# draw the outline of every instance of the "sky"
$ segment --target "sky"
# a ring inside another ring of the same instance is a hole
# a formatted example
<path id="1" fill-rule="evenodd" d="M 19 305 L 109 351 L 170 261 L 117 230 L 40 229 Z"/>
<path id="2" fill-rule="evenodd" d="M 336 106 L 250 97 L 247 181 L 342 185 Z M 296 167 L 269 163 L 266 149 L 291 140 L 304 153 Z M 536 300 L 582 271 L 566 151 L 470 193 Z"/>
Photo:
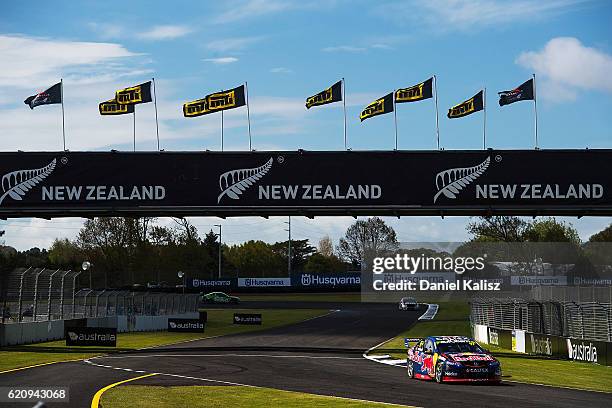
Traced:
<path id="1" fill-rule="evenodd" d="M 112 97 L 115 90 L 155 78 L 162 150 L 220 150 L 220 117 L 182 118 L 182 103 L 248 82 L 253 146 L 255 150 L 343 150 L 343 111 L 340 103 L 305 110 L 305 99 L 345 77 L 349 148 L 356 150 L 385 150 L 394 148 L 393 115 L 384 115 L 359 123 L 359 113 L 365 105 L 397 88 L 410 86 L 437 75 L 440 139 L 443 149 L 481 149 L 483 114 L 475 114 L 462 119 L 447 120 L 446 110 L 487 87 L 487 147 L 502 149 L 530 149 L 534 147 L 534 104 L 525 102 L 499 108 L 496 92 L 514 88 L 535 74 L 540 148 L 612 148 L 612 2 L 601 0 L 440 0 L 420 1 L 278 0 L 180 1 L 151 3 L 146 1 L 112 2 L 55 0 L 51 2 L 1 2 L 0 15 L 0 151 L 56 151 L 62 149 L 60 105 L 49 105 L 30 110 L 22 100 L 64 78 L 66 142 L 68 150 L 132 150 L 132 117 L 100 117 L 97 104 Z M 5 244 L 20 249 L 49 246 L 56 237 L 74 238 L 82 224 L 81 218 L 52 219 L 12 219 L 0 222 Z M 255 238 L 272 242 L 286 239 L 287 217 L 218 219 L 194 216 L 191 220 L 203 234 L 221 221 L 225 243 L 236 243 Z M 396 229 L 400 241 L 457 241 L 466 239 L 467 217 L 407 217 L 385 220 Z M 399 149 L 436 149 L 434 100 L 430 100 L 397 107 Z M 336 242 L 354 220 L 349 217 L 292 218 L 292 239 L 309 239 L 314 243 L 327 234 Z M 248 150 L 247 117 L 245 107 L 224 113 L 224 150 Z M 138 105 L 137 150 L 156 150 L 154 104 Z M 562 218 L 575 226 L 583 239 L 611 224 L 612 218 Z M 160 224 L 173 225 L 172 219 L 159 219 Z"/>

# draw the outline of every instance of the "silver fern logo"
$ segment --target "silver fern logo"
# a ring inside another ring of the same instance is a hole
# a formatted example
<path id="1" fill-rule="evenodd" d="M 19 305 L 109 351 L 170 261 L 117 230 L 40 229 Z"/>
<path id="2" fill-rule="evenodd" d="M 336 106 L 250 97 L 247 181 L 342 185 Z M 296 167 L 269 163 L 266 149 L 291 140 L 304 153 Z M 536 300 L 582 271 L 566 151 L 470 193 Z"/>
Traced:
<path id="1" fill-rule="evenodd" d="M 221 192 L 218 197 L 218 204 L 224 195 L 232 199 L 239 199 L 241 194 L 265 175 L 266 175 L 271 168 L 273 163 L 273 158 L 271 158 L 264 164 L 255 168 L 230 170 L 220 175 L 219 180 L 219 185 Z"/>
<path id="2" fill-rule="evenodd" d="M 0 197 L 0 206 L 7 196 L 8 196 L 17 201 L 21 201 L 25 194 L 51 174 L 56 166 L 56 159 L 54 158 L 49 164 L 41 168 L 35 169 L 30 169 L 18 170 L 5 174 L 2 178 L 1 184 L 3 193 Z"/>
<path id="3" fill-rule="evenodd" d="M 472 167 L 456 168 L 447 169 L 436 174 L 436 184 L 437 192 L 434 197 L 433 201 L 435 203 L 439 196 L 443 195 L 450 199 L 455 199 L 462 189 L 471 183 L 483 174 L 490 164 L 490 155 L 480 164 Z"/>

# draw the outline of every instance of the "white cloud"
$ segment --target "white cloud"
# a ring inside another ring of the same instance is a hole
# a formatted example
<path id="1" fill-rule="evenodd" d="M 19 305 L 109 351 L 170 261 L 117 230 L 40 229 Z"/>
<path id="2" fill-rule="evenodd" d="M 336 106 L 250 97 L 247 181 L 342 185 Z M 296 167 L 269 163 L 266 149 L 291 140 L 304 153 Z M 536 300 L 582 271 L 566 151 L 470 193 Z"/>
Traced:
<path id="1" fill-rule="evenodd" d="M 288 0 L 244 0 L 246 1 L 235 2 L 228 2 L 228 9 L 216 17 L 214 21 L 218 23 L 228 23 L 250 18 L 272 14 L 287 10 L 295 7 L 295 3 L 291 2 Z"/>
<path id="2" fill-rule="evenodd" d="M 210 62 L 214 64 L 228 64 L 233 63 L 238 61 L 239 59 L 235 57 L 219 57 L 217 58 L 211 58 L 203 59 L 203 61 Z"/>
<path id="3" fill-rule="evenodd" d="M 601 90 L 612 93 L 612 56 L 594 48 L 585 46 L 577 39 L 572 37 L 558 37 L 550 40 L 542 50 L 524 52 L 520 54 L 516 61 L 519 65 L 533 70 L 537 75 L 542 77 L 543 81 L 537 83 L 543 97 L 554 101 L 575 99 L 578 90 Z"/>
<path id="4" fill-rule="evenodd" d="M 321 50 L 324 52 L 343 52 L 354 53 L 365 52 L 367 49 L 364 47 L 345 45 L 340 45 L 338 46 L 334 46 L 326 47 Z"/>
<path id="5" fill-rule="evenodd" d="M 120 44 L 108 43 L 65 41 L 19 36 L 0 35 L 0 53 L 2 57 L 0 61 L 0 86 L 6 86 L 27 88 L 48 86 L 57 81 L 60 77 L 71 74 L 73 70 L 79 67 L 87 66 L 92 74 L 103 72 L 107 73 L 117 69 L 120 62 L 124 58 L 139 55 L 129 51 Z"/>
<path id="6" fill-rule="evenodd" d="M 116 39 L 120 37 L 124 34 L 124 27 L 118 24 L 89 22 L 87 26 L 102 39 L 107 40 L 112 39 Z"/>
<path id="7" fill-rule="evenodd" d="M 475 26 L 491 26 L 506 23 L 514 23 L 518 21 L 531 20 L 544 18 L 574 9 L 578 5 L 588 2 L 590 0 L 552 0 L 548 1 L 534 0 L 517 0 L 513 1 L 493 0 L 438 0 L 420 1 L 414 0 L 399 2 L 387 3 L 377 7 L 377 13 L 382 16 L 405 24 L 407 19 L 411 21 L 426 21 L 429 25 L 441 30 L 457 29 L 462 30 L 473 30 Z"/>
<path id="8" fill-rule="evenodd" d="M 136 37 L 144 40 L 167 40 L 179 38 L 191 33 L 194 30 L 186 26 L 176 25 L 159 25 L 161 26 L 156 26 L 149 30 L 138 34 L 137 33 Z"/>
<path id="9" fill-rule="evenodd" d="M 236 51 L 243 49 L 246 47 L 263 39 L 263 36 L 257 36 L 253 37 L 246 37 L 228 38 L 217 40 L 211 42 L 206 45 L 207 48 L 213 51 L 221 52 Z"/>
<path id="10" fill-rule="evenodd" d="M 275 73 L 286 74 L 294 72 L 290 69 L 285 67 L 275 67 L 270 70 L 271 73 Z"/>

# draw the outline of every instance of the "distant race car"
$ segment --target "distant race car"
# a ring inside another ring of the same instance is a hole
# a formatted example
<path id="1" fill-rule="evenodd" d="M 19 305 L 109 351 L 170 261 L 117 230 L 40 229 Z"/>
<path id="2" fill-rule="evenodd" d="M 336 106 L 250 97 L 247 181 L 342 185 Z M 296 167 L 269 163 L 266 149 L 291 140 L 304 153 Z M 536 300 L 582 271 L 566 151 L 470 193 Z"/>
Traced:
<path id="1" fill-rule="evenodd" d="M 399 310 L 415 310 L 418 308 L 418 304 L 416 300 L 413 298 L 409 297 L 405 297 L 400 300 L 399 305 Z"/>
<path id="2" fill-rule="evenodd" d="M 231 296 L 222 292 L 212 292 L 207 294 L 202 295 L 200 299 L 201 303 L 212 304 L 237 304 L 240 302 L 240 298 L 235 296 Z"/>
<path id="3" fill-rule="evenodd" d="M 463 336 L 431 336 L 424 339 L 405 339 L 405 343 L 408 348 L 407 365 L 407 373 L 410 378 L 430 380 L 435 379 L 437 383 L 448 382 L 482 382 L 499 383 L 501 379 L 501 363 L 486 350 L 480 347 L 473 339 Z M 409 346 L 412 342 L 416 343 L 411 347 Z"/>

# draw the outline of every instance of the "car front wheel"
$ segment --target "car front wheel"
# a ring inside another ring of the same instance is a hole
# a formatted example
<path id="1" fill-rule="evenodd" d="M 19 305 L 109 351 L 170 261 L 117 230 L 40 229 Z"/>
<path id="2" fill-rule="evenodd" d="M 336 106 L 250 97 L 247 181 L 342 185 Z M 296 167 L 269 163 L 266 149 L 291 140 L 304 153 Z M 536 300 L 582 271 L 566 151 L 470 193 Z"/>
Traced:
<path id="1" fill-rule="evenodd" d="M 407 363 L 407 373 L 409 378 L 412 379 L 414 378 L 414 362 L 409 360 Z"/>
<path id="2" fill-rule="evenodd" d="M 438 363 L 436 366 L 435 373 L 435 379 L 437 383 L 442 383 L 443 381 L 444 373 L 444 369 L 442 363 Z"/>

